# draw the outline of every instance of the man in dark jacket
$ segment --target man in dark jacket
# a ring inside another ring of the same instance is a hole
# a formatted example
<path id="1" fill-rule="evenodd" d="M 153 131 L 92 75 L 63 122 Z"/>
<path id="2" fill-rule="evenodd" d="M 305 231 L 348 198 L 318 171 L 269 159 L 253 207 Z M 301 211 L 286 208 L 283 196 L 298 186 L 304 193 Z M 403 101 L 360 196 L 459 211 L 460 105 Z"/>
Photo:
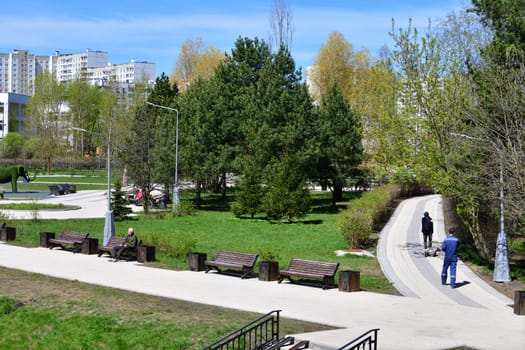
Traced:
<path id="1" fill-rule="evenodd" d="M 422 219 L 421 230 L 423 234 L 424 246 L 425 249 L 433 247 L 432 246 L 433 222 L 432 219 L 427 211 L 425 211 Z M 428 242 L 428 247 L 427 244 L 427 240 Z"/>
<path id="2" fill-rule="evenodd" d="M 448 232 L 448 237 L 443 241 L 441 249 L 445 254 L 442 272 L 441 277 L 441 281 L 444 286 L 446 284 L 448 267 L 450 267 L 450 287 L 455 289 L 456 279 L 456 270 L 458 258 L 457 253 L 458 248 L 459 244 L 459 239 L 454 236 L 454 231 L 451 227 Z"/>
<path id="3" fill-rule="evenodd" d="M 114 258 L 114 262 L 120 261 L 120 257 L 122 253 L 127 252 L 132 249 L 136 249 L 138 244 L 138 240 L 137 237 L 134 232 L 134 229 L 130 227 L 128 230 L 128 233 L 125 239 L 125 240 L 121 246 L 117 246 L 112 248 L 112 257 Z"/>

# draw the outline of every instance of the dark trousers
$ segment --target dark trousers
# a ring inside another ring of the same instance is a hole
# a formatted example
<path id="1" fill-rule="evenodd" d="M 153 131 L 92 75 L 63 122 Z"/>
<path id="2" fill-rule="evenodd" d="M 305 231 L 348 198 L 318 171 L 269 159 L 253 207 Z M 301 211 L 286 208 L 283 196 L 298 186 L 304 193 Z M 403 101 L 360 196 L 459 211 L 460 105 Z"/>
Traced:
<path id="1" fill-rule="evenodd" d="M 450 267 L 450 285 L 453 289 L 455 287 L 456 279 L 456 274 L 457 260 L 455 259 L 449 259 L 445 258 L 443 263 L 443 267 L 441 276 L 441 280 L 442 284 L 445 284 L 447 279 L 447 272 Z"/>
<path id="2" fill-rule="evenodd" d="M 432 233 L 426 234 L 424 232 L 423 236 L 424 242 L 424 248 L 426 249 L 427 247 L 430 248 L 432 247 Z M 428 244 L 427 246 L 427 242 L 428 240 Z"/>
<path id="3" fill-rule="evenodd" d="M 111 254 L 112 258 L 116 259 L 120 259 L 121 254 L 128 251 L 129 249 L 129 247 L 125 246 L 114 246 L 116 247 L 112 247 L 112 251 Z"/>

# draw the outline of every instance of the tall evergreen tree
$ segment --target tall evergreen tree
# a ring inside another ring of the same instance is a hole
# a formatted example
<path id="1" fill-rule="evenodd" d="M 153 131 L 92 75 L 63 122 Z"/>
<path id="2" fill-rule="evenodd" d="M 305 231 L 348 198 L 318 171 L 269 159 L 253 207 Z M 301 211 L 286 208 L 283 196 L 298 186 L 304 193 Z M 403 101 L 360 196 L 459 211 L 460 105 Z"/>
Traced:
<path id="1" fill-rule="evenodd" d="M 361 129 L 359 118 L 346 101 L 337 85 L 334 84 L 323 97 L 321 105 L 319 109 L 319 115 L 317 127 L 318 132 L 316 137 L 319 147 L 317 166 L 317 176 L 320 182 L 328 185 L 332 193 L 332 205 L 341 200 L 342 196 L 343 187 L 347 185 L 347 180 L 352 176 L 357 175 L 357 167 L 361 162 L 363 158 L 363 150 L 361 136 Z"/>
<path id="2" fill-rule="evenodd" d="M 174 158 L 174 147 L 167 148 L 173 144 L 170 137 L 160 137 L 156 132 L 158 125 L 162 125 L 161 130 L 167 134 L 171 132 L 174 134 L 174 123 L 170 123 L 171 118 L 169 111 L 143 104 L 139 104 L 134 111 L 134 118 L 131 124 L 129 136 L 121 154 L 123 159 L 127 165 L 130 176 L 135 180 L 135 185 L 149 191 L 154 177 L 167 181 L 167 179 L 163 178 L 159 174 L 173 173 L 174 169 L 171 165 L 175 161 L 169 161 L 161 158 L 161 154 L 170 160 Z M 176 87 L 172 87 L 167 76 L 164 74 L 157 78 L 155 87 L 148 98 L 149 102 L 162 106 L 170 106 L 177 92 Z M 164 167 L 168 167 L 166 171 Z"/>

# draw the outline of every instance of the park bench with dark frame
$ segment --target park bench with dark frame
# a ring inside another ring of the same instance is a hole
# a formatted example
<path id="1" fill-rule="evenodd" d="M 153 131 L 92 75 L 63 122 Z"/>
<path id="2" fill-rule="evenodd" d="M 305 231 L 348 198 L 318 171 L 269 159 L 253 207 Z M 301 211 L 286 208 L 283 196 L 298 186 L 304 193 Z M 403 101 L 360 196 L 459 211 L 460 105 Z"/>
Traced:
<path id="1" fill-rule="evenodd" d="M 293 282 L 292 277 L 304 278 L 305 279 L 320 280 L 324 282 L 323 289 L 325 289 L 331 286 L 335 286 L 334 280 L 336 272 L 339 266 L 339 263 L 328 262 L 324 262 L 308 260 L 292 258 L 289 265 L 288 269 L 279 271 L 278 283 L 281 283 L 285 277 L 286 278 Z"/>
<path id="2" fill-rule="evenodd" d="M 49 187 L 50 195 L 63 195 L 64 193 L 63 189 L 61 188 L 57 185 L 50 185 Z"/>
<path id="3" fill-rule="evenodd" d="M 62 184 L 59 187 L 59 189 L 64 193 L 62 194 L 67 194 L 76 193 L 76 185 Z"/>
<path id="4" fill-rule="evenodd" d="M 65 249 L 65 246 L 73 246 L 73 252 L 78 253 L 81 249 L 82 243 L 84 239 L 88 238 L 89 233 L 84 232 L 68 231 L 62 231 L 58 238 L 49 238 L 48 242 L 49 246 L 49 249 L 53 249 L 55 247 L 59 246 L 63 249 Z"/>
<path id="5" fill-rule="evenodd" d="M 125 237 L 112 236 L 109 240 L 107 245 L 103 246 L 99 245 L 97 253 L 98 257 L 101 257 L 104 253 L 108 253 L 111 257 L 113 247 L 121 247 L 125 241 Z M 137 247 L 127 249 L 123 253 L 126 257 L 126 261 L 129 261 L 132 257 L 136 257 L 138 248 L 142 245 L 142 241 L 138 239 Z"/>
<path id="6" fill-rule="evenodd" d="M 254 266 L 259 254 L 242 253 L 222 250 L 219 250 L 214 260 L 206 260 L 204 263 L 205 268 L 205 272 L 208 273 L 212 268 L 216 269 L 220 274 L 221 268 L 240 271 L 242 272 L 241 278 L 243 279 L 247 277 L 249 274 L 253 274 Z"/>

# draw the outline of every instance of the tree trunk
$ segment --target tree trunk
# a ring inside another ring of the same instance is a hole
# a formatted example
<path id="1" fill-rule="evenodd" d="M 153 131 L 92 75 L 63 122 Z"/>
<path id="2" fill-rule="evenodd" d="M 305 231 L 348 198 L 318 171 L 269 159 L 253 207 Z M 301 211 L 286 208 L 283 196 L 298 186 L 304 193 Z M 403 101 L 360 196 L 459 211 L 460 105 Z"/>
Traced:
<path id="1" fill-rule="evenodd" d="M 342 201 L 343 187 L 342 185 L 338 184 L 337 184 L 333 186 L 332 197 L 332 206 L 336 206 L 336 203 L 340 201 Z"/>
<path id="2" fill-rule="evenodd" d="M 195 205 L 197 209 L 201 209 L 201 183 L 199 180 L 196 184 L 196 190 L 195 192 L 196 196 L 195 201 Z"/>

